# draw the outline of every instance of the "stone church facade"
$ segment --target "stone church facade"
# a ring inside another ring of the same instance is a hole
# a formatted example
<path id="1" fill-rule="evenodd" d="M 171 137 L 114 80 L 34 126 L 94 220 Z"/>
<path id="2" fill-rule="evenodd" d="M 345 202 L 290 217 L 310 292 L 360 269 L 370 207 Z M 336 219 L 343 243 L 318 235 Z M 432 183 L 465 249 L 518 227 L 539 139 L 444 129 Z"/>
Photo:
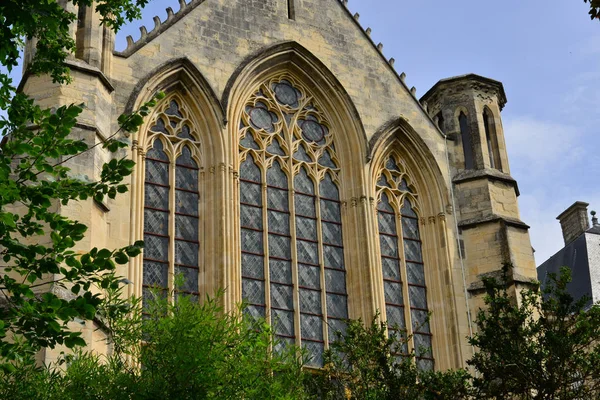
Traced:
<path id="1" fill-rule="evenodd" d="M 146 242 L 144 253 L 119 272 L 131 282 L 128 294 L 147 297 L 149 288 L 158 287 L 179 295 L 204 296 L 225 288 L 224 305 L 229 311 L 246 299 L 248 313 L 268 318 L 280 340 L 304 346 L 314 357 L 311 364 L 317 367 L 336 330 L 343 330 L 345 318 L 372 319 L 377 313 L 393 327 L 405 327 L 412 337 L 408 347 L 417 349 L 417 361 L 422 368 L 446 369 L 464 366 L 472 353 L 466 339 L 472 331 L 473 315 L 482 303 L 481 274 L 497 273 L 503 262 L 512 261 L 514 288 L 537 276 L 527 226 L 519 219 L 518 188 L 510 173 L 500 114 L 507 100 L 501 82 L 472 74 L 441 80 L 419 100 L 381 50 L 343 0 L 180 0 L 180 11 L 167 10 L 167 19 L 156 17 L 154 29 L 140 28 L 142 38 L 121 52 L 114 51 L 114 37 L 90 8 L 72 9 L 79 17 L 71 30 L 78 46 L 75 56 L 68 61 L 74 82 L 67 86 L 54 85 L 49 78 L 25 75 L 20 88 L 46 107 L 83 102 L 87 105 L 73 134 L 93 144 L 101 142 L 118 130 L 117 115 L 136 109 L 160 90 L 167 94 L 132 140 L 132 147 L 126 155 L 138 163 L 127 193 L 105 203 L 83 202 L 63 207 L 62 213 L 91 227 L 81 249 L 123 246 L 140 239 Z M 70 162 L 74 173 L 95 177 L 111 156 L 98 147 Z M 87 339 L 98 348 L 100 335 L 91 322 L 85 329 Z M 174 288 L 175 275 L 180 275 L 184 284 Z M 25 53 L 26 62 L 31 56 L 31 43 Z M 55 352 L 42 355 L 51 362 Z"/>

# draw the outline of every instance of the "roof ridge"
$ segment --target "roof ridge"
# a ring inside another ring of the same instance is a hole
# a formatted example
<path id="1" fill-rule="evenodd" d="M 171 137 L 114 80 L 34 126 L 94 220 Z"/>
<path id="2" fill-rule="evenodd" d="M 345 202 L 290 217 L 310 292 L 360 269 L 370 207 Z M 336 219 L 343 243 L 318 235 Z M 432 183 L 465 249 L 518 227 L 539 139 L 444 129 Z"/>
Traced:
<path id="1" fill-rule="evenodd" d="M 159 16 L 153 16 L 154 23 L 154 27 L 149 33 L 145 25 L 139 27 L 141 34 L 140 38 L 136 42 L 130 34 L 126 37 L 127 43 L 126 49 L 122 51 L 114 51 L 114 54 L 126 57 L 131 55 L 150 41 L 152 40 L 181 19 L 199 5 L 205 2 L 207 0 L 189 0 L 189 3 L 184 0 L 178 0 L 180 8 L 177 12 L 173 11 L 172 7 L 166 7 L 167 18 L 162 22 Z"/>

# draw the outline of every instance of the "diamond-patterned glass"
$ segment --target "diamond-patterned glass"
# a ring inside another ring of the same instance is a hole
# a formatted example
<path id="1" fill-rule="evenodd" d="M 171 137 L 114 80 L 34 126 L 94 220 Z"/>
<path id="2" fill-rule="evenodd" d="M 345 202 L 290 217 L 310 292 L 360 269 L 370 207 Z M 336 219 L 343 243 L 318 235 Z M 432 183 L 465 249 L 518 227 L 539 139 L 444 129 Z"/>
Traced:
<path id="1" fill-rule="evenodd" d="M 432 343 L 431 336 L 425 335 L 415 334 L 414 337 L 416 357 L 427 357 L 431 358 L 432 356 L 431 347 L 432 349 Z"/>
<path id="2" fill-rule="evenodd" d="M 265 286 L 264 282 L 260 281 L 253 280 L 247 279 L 242 279 L 242 295 L 243 299 L 252 304 L 256 304 L 260 305 L 265 304 Z"/>
<path id="3" fill-rule="evenodd" d="M 284 285 L 276 284 L 272 283 L 270 286 L 271 292 L 271 305 L 273 308 L 290 310 L 294 310 L 293 299 L 293 287 Z"/>
<path id="4" fill-rule="evenodd" d="M 400 172 L 400 170 L 396 162 L 393 158 L 394 157 L 390 157 L 386 163 L 386 169 Z"/>
<path id="5" fill-rule="evenodd" d="M 169 108 L 165 111 L 166 114 L 172 116 L 176 116 L 180 118 L 184 118 L 180 111 L 178 103 L 175 100 L 171 100 L 169 104 Z"/>
<path id="6" fill-rule="evenodd" d="M 329 244 L 337 245 L 342 247 L 342 238 L 341 225 L 327 222 L 323 222 L 322 225 L 323 242 Z"/>
<path id="7" fill-rule="evenodd" d="M 287 260 L 291 259 L 291 252 L 290 243 L 291 241 L 289 237 L 281 236 L 273 234 L 269 234 L 269 240 L 268 244 L 270 256 L 285 259 Z"/>
<path id="8" fill-rule="evenodd" d="M 321 315 L 323 311 L 322 312 L 321 299 L 321 292 L 319 291 L 304 289 L 299 289 L 300 309 L 301 312 L 314 314 Z"/>
<path id="9" fill-rule="evenodd" d="M 317 241 L 317 231 L 316 229 L 317 221 L 313 219 L 302 217 L 296 216 L 296 233 L 298 238 L 302 239 L 313 240 Z"/>
<path id="10" fill-rule="evenodd" d="M 184 146 L 186 147 L 183 147 L 181 155 L 177 158 L 176 162 L 176 166 L 177 165 L 188 167 L 193 169 L 198 168 L 198 167 L 197 163 L 193 160 L 191 151 L 188 146 Z M 189 128 L 186 129 L 189 131 Z"/>
<path id="11" fill-rule="evenodd" d="M 421 359 L 417 358 L 416 360 L 417 368 L 422 371 L 433 371 L 434 369 L 434 362 L 433 360 L 425 359 Z"/>
<path id="12" fill-rule="evenodd" d="M 176 188 L 184 189 L 196 192 L 198 191 L 198 170 L 180 166 L 176 166 Z"/>
<path id="13" fill-rule="evenodd" d="M 318 254 L 318 247 L 316 243 L 309 242 L 302 240 L 297 240 L 297 254 L 299 263 L 317 264 L 319 263 Z"/>
<path id="14" fill-rule="evenodd" d="M 176 212 L 181 213 L 197 216 L 198 214 L 198 209 L 199 197 L 197 193 L 186 192 L 180 190 L 176 190 Z"/>
<path id="15" fill-rule="evenodd" d="M 339 191 L 335 183 L 334 183 L 330 174 L 326 174 L 324 178 L 320 184 L 320 197 L 328 199 L 338 201 L 339 199 Z"/>
<path id="16" fill-rule="evenodd" d="M 423 262 L 422 261 L 421 243 L 417 241 L 405 239 L 404 241 L 404 245 L 405 257 L 407 261 Z"/>
<path id="17" fill-rule="evenodd" d="M 401 215 L 415 218 L 419 217 L 417 215 L 414 211 L 412 207 L 411 202 L 407 199 L 405 199 L 401 210 Z"/>
<path id="18" fill-rule="evenodd" d="M 311 157 L 308 154 L 306 150 L 303 145 L 299 145 L 298 148 L 294 154 L 293 157 L 298 160 L 302 161 L 309 162 L 309 163 L 313 161 Z"/>
<path id="19" fill-rule="evenodd" d="M 321 211 L 321 216 L 322 220 L 341 223 L 340 204 L 337 202 L 326 200 L 321 199 L 320 203 Z"/>
<path id="20" fill-rule="evenodd" d="M 146 157 L 152 159 L 156 160 L 169 161 L 167 154 L 163 151 L 164 147 L 162 141 L 156 138 L 153 143 L 153 147 L 147 151 Z M 162 124 L 162 128 L 164 131 L 164 123 L 161 118 L 159 120 Z"/>
<path id="21" fill-rule="evenodd" d="M 392 282 L 388 281 L 384 281 L 384 289 L 386 302 L 396 305 L 402 305 L 403 303 L 402 287 L 400 283 Z"/>
<path id="22" fill-rule="evenodd" d="M 175 263 L 190 266 L 199 266 L 198 258 L 199 246 L 197 243 L 192 243 L 179 240 L 175 240 Z"/>
<path id="23" fill-rule="evenodd" d="M 409 188 L 407 183 L 405 179 L 402 179 L 399 184 L 399 188 L 400 190 L 410 192 L 410 188 Z"/>
<path id="24" fill-rule="evenodd" d="M 249 153 L 247 157 L 244 161 L 240 166 L 240 177 L 243 179 L 259 183 L 261 182 L 261 172 L 259 168 L 250 154 Z"/>
<path id="25" fill-rule="evenodd" d="M 175 237 L 178 238 L 195 241 L 198 241 L 199 237 L 199 226 L 198 228 L 199 220 L 197 217 L 193 217 L 180 215 L 175 215 Z"/>
<path id="26" fill-rule="evenodd" d="M 412 327 L 414 332 L 426 333 L 430 333 L 430 327 L 428 317 L 429 312 L 420 310 L 411 310 Z"/>
<path id="27" fill-rule="evenodd" d="M 346 276 L 345 272 L 341 271 L 333 270 L 329 269 L 325 269 L 325 276 L 326 290 L 329 292 L 333 292 L 337 293 L 346 294 Z"/>
<path id="28" fill-rule="evenodd" d="M 299 285 L 303 287 L 319 290 L 321 286 L 320 281 L 320 267 L 316 266 L 309 265 L 303 264 L 298 264 L 298 269 Z"/>
<path id="29" fill-rule="evenodd" d="M 179 277 L 180 275 L 182 281 L 180 287 L 177 287 L 178 290 L 197 293 L 199 290 L 198 281 L 199 273 L 198 269 L 175 266 L 175 275 Z"/>
<path id="30" fill-rule="evenodd" d="M 145 188 L 145 207 L 154 208 L 164 210 L 169 210 L 169 188 L 150 184 L 146 184 L 144 190 Z"/>
<path id="31" fill-rule="evenodd" d="M 265 307 L 263 306 L 249 305 L 244 309 L 244 314 L 248 316 L 253 319 L 260 319 L 265 318 Z"/>
<path id="32" fill-rule="evenodd" d="M 418 220 L 416 219 L 411 218 L 407 217 L 403 217 L 402 219 L 403 233 L 403 237 L 419 240 L 420 237 L 419 234 Z"/>
<path id="33" fill-rule="evenodd" d="M 377 182 L 377 185 L 382 187 L 386 187 L 390 188 L 390 184 L 388 183 L 387 178 L 385 175 L 386 174 L 381 174 Z"/>
<path id="34" fill-rule="evenodd" d="M 282 354 L 285 352 L 289 351 L 290 347 L 295 345 L 295 339 L 293 338 L 289 338 L 285 337 L 277 336 L 275 342 L 273 346 L 273 350 L 275 354 Z"/>
<path id="35" fill-rule="evenodd" d="M 337 166 L 332 159 L 331 156 L 328 151 L 324 151 L 320 158 L 319 157 L 318 163 L 322 166 L 332 168 L 336 170 Z"/>
<path id="36" fill-rule="evenodd" d="M 277 310 L 271 309 L 271 323 L 276 334 L 283 335 L 290 337 L 295 337 L 294 322 L 294 312 L 292 311 Z"/>
<path id="37" fill-rule="evenodd" d="M 146 182 L 159 184 L 169 186 L 169 164 L 165 162 L 161 162 L 148 159 L 146 161 L 145 180 Z"/>
<path id="38" fill-rule="evenodd" d="M 168 261 L 169 238 L 164 237 L 160 237 L 152 235 L 145 234 L 144 237 L 145 244 L 144 251 L 144 258 L 161 261 Z"/>
<path id="39" fill-rule="evenodd" d="M 411 284 L 425 285 L 425 279 L 424 268 L 423 264 L 407 263 L 408 283 Z"/>
<path id="40" fill-rule="evenodd" d="M 143 263 L 143 284 L 150 286 L 157 286 L 165 289 L 168 285 L 168 264 L 149 261 L 145 260 Z"/>
<path id="41" fill-rule="evenodd" d="M 302 313 L 300 317 L 301 327 L 301 335 L 303 339 L 323 340 L 323 322 L 322 317 L 303 314 Z"/>
<path id="42" fill-rule="evenodd" d="M 406 324 L 405 326 L 404 308 L 390 305 L 386 305 L 387 322 L 389 328 L 398 329 L 405 329 Z"/>
<path id="43" fill-rule="evenodd" d="M 181 130 L 178 134 L 179 137 L 185 139 L 195 140 L 195 138 L 191 136 L 190 127 L 186 125 L 184 125 Z"/>
<path id="44" fill-rule="evenodd" d="M 387 258 L 381 258 L 382 266 L 382 270 L 384 279 L 389 279 L 399 281 L 401 280 L 401 276 L 400 271 L 399 262 L 397 259 Z"/>
<path id="45" fill-rule="evenodd" d="M 388 257 L 398 258 L 398 250 L 397 237 L 379 234 L 381 254 Z"/>
<path id="46" fill-rule="evenodd" d="M 241 256 L 242 268 L 242 276 L 247 277 L 258 279 L 264 279 L 264 260 L 263 256 L 258 256 L 244 253 L 243 252 Z"/>
<path id="47" fill-rule="evenodd" d="M 282 169 L 279 163 L 276 160 L 267 172 L 267 183 L 270 185 L 286 189 L 288 188 L 288 179 L 285 173 Z"/>
<path id="48" fill-rule="evenodd" d="M 261 148 L 260 147 L 253 137 L 251 129 L 248 129 L 243 137 L 240 142 L 241 146 L 245 147 L 245 148 L 258 150 Z"/>
<path id="49" fill-rule="evenodd" d="M 240 199 L 241 203 L 252 204 L 252 205 L 261 206 L 262 204 L 262 200 L 261 187 L 259 184 L 255 184 L 241 181 L 240 184 Z"/>
<path id="50" fill-rule="evenodd" d="M 396 229 L 396 219 L 394 214 L 390 214 L 382 212 L 378 212 L 378 224 L 379 232 L 395 235 L 397 234 Z"/>
<path id="51" fill-rule="evenodd" d="M 242 227 L 252 228 L 261 230 L 263 229 L 262 208 L 254 207 L 242 204 L 240 207 L 240 219 Z"/>
<path id="52" fill-rule="evenodd" d="M 328 318 L 328 334 L 329 344 L 333 343 L 337 341 L 337 337 L 336 333 L 340 333 L 344 337 L 346 333 L 347 324 L 344 320 Z"/>
<path id="53" fill-rule="evenodd" d="M 348 313 L 347 296 L 328 293 L 326 294 L 327 301 L 327 312 L 329 317 L 348 319 Z"/>
<path id="54" fill-rule="evenodd" d="M 262 232 L 259 232 L 245 229 L 241 229 L 241 247 L 242 251 L 258 254 L 263 254 L 264 249 L 263 242 L 263 236 Z"/>
<path id="55" fill-rule="evenodd" d="M 284 284 L 292 284 L 292 267 L 290 261 L 286 261 L 274 259 L 269 259 L 269 269 L 271 282 L 279 283 Z"/>
<path id="56" fill-rule="evenodd" d="M 311 196 L 304 195 L 296 193 L 294 197 L 295 201 L 295 206 L 296 214 L 304 216 L 316 218 L 315 202 L 315 198 Z"/>
<path id="57" fill-rule="evenodd" d="M 275 94 L 275 97 L 280 104 L 289 106 L 294 108 L 298 106 L 298 102 L 302 95 L 300 91 L 293 87 L 291 83 L 286 80 L 282 80 L 281 82 L 273 85 L 273 90 Z"/>
<path id="58" fill-rule="evenodd" d="M 273 139 L 271 143 L 267 148 L 267 152 L 271 154 L 276 155 L 285 156 L 285 153 L 281 146 L 279 142 L 276 138 L 273 138 Z"/>
<path id="59" fill-rule="evenodd" d="M 323 359 L 324 345 L 323 343 L 307 341 L 302 341 L 302 346 L 306 351 L 308 360 L 306 361 L 306 365 L 319 368 L 323 367 Z"/>
<path id="60" fill-rule="evenodd" d="M 342 248 L 324 245 L 323 247 L 324 263 L 325 267 L 344 269 L 344 257 Z"/>
<path id="61" fill-rule="evenodd" d="M 169 225 L 168 227 L 169 213 L 167 212 L 159 211 L 148 209 L 144 209 L 144 232 L 154 233 L 162 235 L 168 235 Z"/>
<path id="62" fill-rule="evenodd" d="M 168 134 L 167 129 L 166 131 L 165 123 L 162 118 L 158 118 L 156 122 L 156 125 L 150 128 L 151 131 L 156 132 L 160 132 L 166 134 Z M 151 154 L 151 149 L 147 154 L 147 155 Z M 162 143 L 160 148 L 162 149 Z M 156 144 L 154 147 L 157 148 Z"/>
<path id="63" fill-rule="evenodd" d="M 267 192 L 268 208 L 285 212 L 289 211 L 288 190 L 279 189 L 271 187 L 268 187 Z"/>
<path id="64" fill-rule="evenodd" d="M 385 211 L 393 213 L 394 211 L 391 205 L 390 204 L 388 196 L 386 193 L 382 193 L 380 202 L 378 204 L 378 210 Z"/>
<path id="65" fill-rule="evenodd" d="M 283 213 L 269 210 L 268 213 L 269 231 L 272 232 L 279 233 L 285 235 L 289 235 L 290 231 L 289 214 L 287 213 Z"/>
<path id="66" fill-rule="evenodd" d="M 309 178 L 305 168 L 301 168 L 299 173 L 294 177 L 294 188 L 297 192 L 301 192 L 307 194 L 314 194 L 314 185 L 311 179 Z"/>
<path id="67" fill-rule="evenodd" d="M 409 286 L 409 290 L 410 302 L 411 306 L 417 308 L 426 309 L 427 307 L 426 289 L 421 287 L 415 286 Z"/>

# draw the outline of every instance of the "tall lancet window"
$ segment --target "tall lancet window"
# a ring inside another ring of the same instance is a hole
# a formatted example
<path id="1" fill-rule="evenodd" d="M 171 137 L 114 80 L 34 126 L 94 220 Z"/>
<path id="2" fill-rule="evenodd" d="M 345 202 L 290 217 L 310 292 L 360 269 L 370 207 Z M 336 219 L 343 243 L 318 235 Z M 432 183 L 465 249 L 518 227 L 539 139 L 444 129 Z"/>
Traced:
<path id="1" fill-rule="evenodd" d="M 252 315 L 264 317 L 271 323 L 281 343 L 303 345 L 312 357 L 310 365 L 319 367 L 323 365 L 323 352 L 335 337 L 335 332 L 344 330 L 344 319 L 348 318 L 346 275 L 343 250 L 341 208 L 338 184 L 339 166 L 329 122 L 318 103 L 303 86 L 287 76 L 281 76 L 264 83 L 248 101 L 240 121 L 240 214 L 241 236 L 242 294 L 248 305 L 247 312 Z"/>
<path id="2" fill-rule="evenodd" d="M 180 100 L 173 98 L 163 105 L 150 130 L 148 138 L 149 148 L 146 153 L 145 164 L 144 205 L 144 238 L 145 244 L 143 260 L 143 298 L 147 299 L 152 290 L 158 290 L 166 296 L 174 291 L 176 297 L 180 295 L 187 295 L 197 299 L 200 285 L 199 279 L 200 257 L 199 174 L 200 144 L 187 111 Z"/>
<path id="3" fill-rule="evenodd" d="M 378 201 L 377 211 L 381 260 L 387 319 L 390 335 L 396 335 L 407 345 L 397 351 L 401 354 L 415 349 L 417 364 L 421 369 L 433 369 L 434 363 L 432 352 L 432 334 L 427 320 L 428 312 L 425 272 L 422 250 L 422 245 L 417 211 L 418 197 L 400 159 L 390 155 L 377 181 Z"/>
<path id="4" fill-rule="evenodd" d="M 485 131 L 489 157 L 490 166 L 491 168 L 501 170 L 502 168 L 497 134 L 495 129 L 493 115 L 487 107 L 484 110 L 483 115 L 484 129 Z"/>

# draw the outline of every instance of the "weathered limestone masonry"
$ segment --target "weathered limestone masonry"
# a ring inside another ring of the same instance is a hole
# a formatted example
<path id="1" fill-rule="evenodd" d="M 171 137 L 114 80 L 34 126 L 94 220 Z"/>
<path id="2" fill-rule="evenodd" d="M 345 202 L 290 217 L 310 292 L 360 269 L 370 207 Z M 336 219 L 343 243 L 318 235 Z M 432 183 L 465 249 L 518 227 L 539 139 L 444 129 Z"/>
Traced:
<path id="1" fill-rule="evenodd" d="M 303 99 L 310 95 L 314 102 L 301 111 L 309 115 L 290 131 L 295 139 L 276 151 L 297 151 L 301 137 L 317 146 L 318 135 L 309 140 L 303 124 L 332 133 L 336 151 L 328 165 L 334 169 L 341 213 L 338 236 L 343 237 L 343 265 L 336 270 L 328 267 L 324 252 L 330 231 L 318 227 L 315 242 L 318 248 L 321 302 L 326 305 L 318 315 L 326 321 L 342 303 L 331 304 L 328 275 L 344 268 L 348 317 L 370 320 L 378 310 L 385 319 L 391 311 L 406 308 L 403 319 L 410 331 L 420 329 L 414 321 L 424 308 L 433 312 L 429 328 L 420 337 L 429 339 L 433 353 L 422 359 L 439 369 L 462 367 L 473 352 L 465 340 L 471 330 L 467 310 L 476 311 L 480 275 L 497 272 L 503 261 L 514 262 L 516 283 L 535 277 L 535 267 L 526 224 L 519 220 L 516 183 L 510 176 L 499 112 L 506 102 L 501 83 L 474 75 L 439 82 L 419 103 L 416 93 L 394 69 L 394 60 L 383 57 L 383 44 L 375 44 L 349 8 L 346 0 L 179 0 L 180 11 L 167 10 L 167 19 L 155 18 L 152 30 L 142 27 L 139 41 L 128 38 L 128 47 L 122 52 L 114 52 L 114 35 L 99 25 L 99 18 L 88 8 L 70 10 L 80 17 L 72 31 L 78 47 L 74 58 L 68 61 L 74 82 L 67 86 L 53 85 L 48 78 L 25 75 L 20 87 L 45 107 L 84 102 L 87 106 L 74 134 L 92 143 L 100 142 L 117 130 L 117 115 L 135 109 L 159 90 L 167 92 L 167 99 L 134 137 L 130 156 L 138 163 L 129 193 L 105 204 L 77 203 L 63 209 L 65 214 L 91 227 L 81 251 L 95 246 L 116 247 L 141 239 L 165 240 L 164 255 L 157 244 L 146 247 L 144 255 L 119 272 L 131 280 L 130 294 L 143 295 L 145 285 L 158 282 L 171 289 L 175 270 L 197 271 L 197 282 L 189 293 L 204 295 L 226 287 L 225 306 L 229 309 L 248 296 L 246 265 L 249 244 L 240 238 L 246 194 L 239 187 L 249 184 L 241 163 L 273 144 L 268 130 L 282 125 L 300 91 L 290 92 L 291 85 L 306 88 Z M 199 250 L 182 254 L 179 227 L 174 221 L 181 217 L 179 160 L 188 149 L 191 159 L 185 167 L 190 174 L 197 174 L 197 231 L 191 243 Z M 290 339 L 304 345 L 303 285 L 299 276 L 300 251 L 293 245 L 290 255 L 277 260 L 290 263 L 293 301 Z M 402 202 L 411 199 L 410 216 L 394 208 L 395 235 L 385 235 L 377 210 L 388 184 L 379 178 L 393 174 L 404 179 L 395 190 Z M 272 228 L 267 231 L 260 224 L 253 230 L 262 232 L 265 244 L 249 255 L 262 258 L 265 272 L 253 278 L 262 287 L 265 316 L 278 312 L 268 279 L 276 248 L 271 247 Z M 70 162 L 74 173 L 94 177 L 110 156 L 98 148 Z M 302 168 L 309 170 L 318 185 L 321 160 L 307 154 L 304 161 L 284 161 L 284 172 L 292 177 Z M 467 115 L 474 165 L 466 170 L 459 123 L 460 111 Z M 150 205 L 149 188 L 166 187 L 167 211 Z M 287 101 L 251 103 L 250 97 L 285 88 Z M 264 181 L 271 157 L 258 180 L 263 196 L 257 204 L 265 204 L 272 187 Z M 169 165 L 163 186 L 150 182 L 159 166 Z M 150 227 L 149 216 L 158 209 L 169 222 Z M 392 279 L 381 264 L 392 259 L 399 275 Z M 255 143 L 239 131 L 263 135 L 266 145 Z M 290 182 L 289 213 L 293 217 L 296 187 Z M 327 328 L 310 343 L 327 346 Z M 292 220 L 288 243 L 301 242 Z M 176 132 L 188 123 L 191 132 L 185 138 Z M 388 254 L 390 237 L 396 237 L 395 254 Z M 405 221 L 417 220 L 417 230 L 409 231 Z M 333 225 L 317 216 L 316 222 L 329 230 Z M 25 59 L 31 59 L 33 44 L 28 43 Z M 338 204 L 322 200 L 317 209 Z M 58 353 L 49 351 L 44 357 L 48 362 Z M 427 293 L 418 306 L 416 293 Z M 403 288 L 400 294 L 392 292 L 393 284 Z M 282 86 L 263 86 L 274 79 Z M 464 242 L 463 260 L 458 244 Z M 424 278 L 412 276 L 423 269 Z M 161 237 L 151 229 L 165 230 Z M 272 223 L 264 213 L 264 225 Z"/>

